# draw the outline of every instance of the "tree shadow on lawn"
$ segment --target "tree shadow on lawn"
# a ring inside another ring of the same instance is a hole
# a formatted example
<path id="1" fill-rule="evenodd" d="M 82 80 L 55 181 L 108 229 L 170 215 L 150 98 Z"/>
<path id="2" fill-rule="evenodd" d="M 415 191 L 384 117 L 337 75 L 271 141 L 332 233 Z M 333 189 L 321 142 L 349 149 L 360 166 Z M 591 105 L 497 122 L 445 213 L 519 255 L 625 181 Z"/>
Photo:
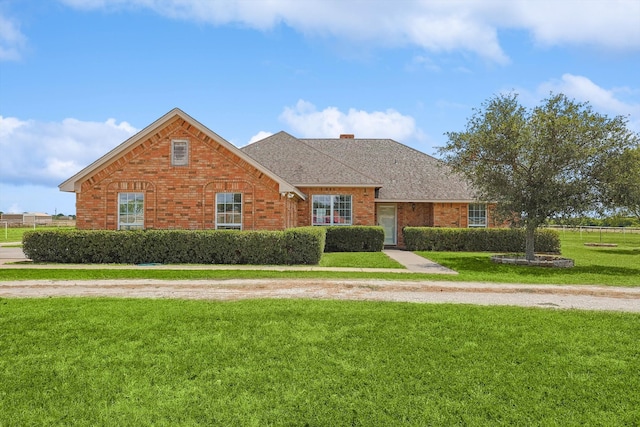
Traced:
<path id="1" fill-rule="evenodd" d="M 619 249 L 611 248 L 609 249 L 596 249 L 592 251 L 602 253 L 606 254 L 623 255 L 640 255 L 640 248 L 626 249 Z"/>
<path id="2" fill-rule="evenodd" d="M 566 269 L 568 273 L 573 273 L 605 275 L 614 276 L 618 276 L 635 277 L 640 278 L 640 268 L 628 267 L 617 267 L 607 266 L 593 265 L 591 266 L 577 266 L 572 268 Z"/>

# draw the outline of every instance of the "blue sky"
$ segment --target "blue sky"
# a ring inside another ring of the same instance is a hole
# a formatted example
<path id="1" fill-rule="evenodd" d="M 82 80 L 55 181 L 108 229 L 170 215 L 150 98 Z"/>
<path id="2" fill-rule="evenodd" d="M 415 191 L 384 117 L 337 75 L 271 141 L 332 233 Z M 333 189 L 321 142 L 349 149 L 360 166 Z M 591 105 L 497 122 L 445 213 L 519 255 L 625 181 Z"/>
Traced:
<path id="1" fill-rule="evenodd" d="M 358 137 L 391 138 L 432 155 L 446 140 L 445 132 L 462 130 L 473 109 L 497 92 L 517 91 L 524 106 L 533 107 L 552 92 L 561 92 L 579 101 L 588 101 L 600 114 L 629 116 L 629 128 L 640 133 L 640 1 L 636 0 L 271 0 L 128 0 L 0 0 L 0 212 L 75 213 L 75 194 L 60 192 L 56 186 L 176 106 L 238 147 L 282 129 L 298 137 L 338 137 L 340 133 L 353 133 Z"/>

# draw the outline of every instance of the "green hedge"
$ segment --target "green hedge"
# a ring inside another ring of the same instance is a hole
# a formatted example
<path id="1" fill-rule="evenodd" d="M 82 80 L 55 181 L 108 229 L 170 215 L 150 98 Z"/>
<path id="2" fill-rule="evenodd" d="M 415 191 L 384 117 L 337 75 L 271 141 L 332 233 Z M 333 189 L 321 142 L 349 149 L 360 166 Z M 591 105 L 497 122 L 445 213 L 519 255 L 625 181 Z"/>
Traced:
<path id="1" fill-rule="evenodd" d="M 478 251 L 501 252 L 525 252 L 525 230 L 501 228 L 494 229 L 484 228 L 440 228 L 418 227 L 406 227 L 403 231 L 405 245 L 408 250 L 415 251 L 466 251 L 473 252 Z M 535 251 L 542 253 L 560 253 L 560 243 L 559 234 L 552 230 L 537 230 L 535 234 Z"/>
<path id="2" fill-rule="evenodd" d="M 131 264 L 154 263 L 170 264 L 183 263 L 206 264 L 258 264 L 267 265 L 318 264 L 324 250 L 325 240 L 325 230 L 321 227 L 302 227 L 280 231 L 255 231 L 209 230 L 201 231 L 169 230 L 124 231 L 53 230 L 49 231 L 28 231 L 23 237 L 23 250 L 26 256 L 36 262 L 79 263 L 120 263 Z"/>
<path id="3" fill-rule="evenodd" d="M 372 226 L 329 226 L 324 228 L 326 229 L 326 241 L 325 252 L 380 252 L 384 247 L 384 231 L 382 227 Z"/>

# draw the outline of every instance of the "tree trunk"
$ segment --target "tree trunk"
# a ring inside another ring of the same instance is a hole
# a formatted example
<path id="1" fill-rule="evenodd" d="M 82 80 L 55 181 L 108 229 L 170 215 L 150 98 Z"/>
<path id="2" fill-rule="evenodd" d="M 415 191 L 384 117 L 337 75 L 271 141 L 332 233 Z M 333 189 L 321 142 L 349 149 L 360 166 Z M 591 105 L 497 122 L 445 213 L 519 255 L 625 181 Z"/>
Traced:
<path id="1" fill-rule="evenodd" d="M 527 224 L 526 228 L 525 243 L 525 256 L 527 261 L 533 261 L 535 256 L 534 253 L 534 238 L 535 232 L 537 227 L 535 225 Z"/>

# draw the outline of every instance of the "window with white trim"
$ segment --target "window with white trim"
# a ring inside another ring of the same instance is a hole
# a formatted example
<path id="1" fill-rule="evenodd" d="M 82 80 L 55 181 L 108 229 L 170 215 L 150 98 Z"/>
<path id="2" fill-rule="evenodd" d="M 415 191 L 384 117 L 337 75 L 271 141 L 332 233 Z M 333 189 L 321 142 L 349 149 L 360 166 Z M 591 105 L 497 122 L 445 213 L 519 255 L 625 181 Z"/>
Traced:
<path id="1" fill-rule="evenodd" d="M 468 204 L 468 227 L 487 227 L 487 213 L 486 204 L 474 203 L 476 204 Z"/>
<path id="2" fill-rule="evenodd" d="M 189 163 L 189 141 L 185 140 L 173 140 L 171 143 L 171 162 L 172 166 L 187 166 Z"/>
<path id="3" fill-rule="evenodd" d="M 119 193 L 118 198 L 118 230 L 125 230 L 144 229 L 144 193 Z"/>
<path id="4" fill-rule="evenodd" d="M 312 225 L 352 225 L 352 195 L 312 195 Z"/>
<path id="5" fill-rule="evenodd" d="M 231 229 L 242 230 L 242 193 L 218 193 L 216 196 L 216 216 L 215 220 L 216 229 Z"/>

